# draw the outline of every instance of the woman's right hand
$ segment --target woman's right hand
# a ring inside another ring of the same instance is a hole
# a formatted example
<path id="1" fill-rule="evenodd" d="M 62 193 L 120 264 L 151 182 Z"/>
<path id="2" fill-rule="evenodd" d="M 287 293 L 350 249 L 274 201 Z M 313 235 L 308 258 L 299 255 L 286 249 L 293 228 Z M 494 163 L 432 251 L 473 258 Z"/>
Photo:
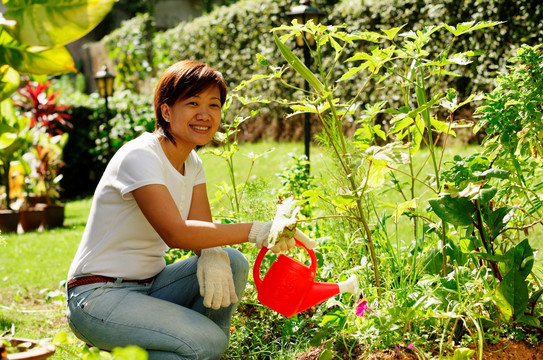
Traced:
<path id="1" fill-rule="evenodd" d="M 316 242 L 310 239 L 307 235 L 297 228 L 294 227 L 294 231 L 286 227 L 276 236 L 273 244 L 269 244 L 273 237 L 271 233 L 273 222 L 266 222 L 254 221 L 249 234 L 249 242 L 255 243 L 258 249 L 265 247 L 269 248 L 275 253 L 283 252 L 288 250 L 295 246 L 295 238 L 307 247 L 311 249 L 316 246 Z"/>

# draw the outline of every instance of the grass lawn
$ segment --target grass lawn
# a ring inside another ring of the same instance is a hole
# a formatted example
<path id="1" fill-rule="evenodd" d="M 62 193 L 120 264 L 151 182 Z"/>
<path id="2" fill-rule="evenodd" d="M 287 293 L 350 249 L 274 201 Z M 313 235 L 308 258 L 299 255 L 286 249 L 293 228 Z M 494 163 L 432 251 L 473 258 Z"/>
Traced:
<path id="1" fill-rule="evenodd" d="M 51 338 L 60 331 L 64 331 L 71 335 L 64 316 L 64 299 L 59 294 L 81 237 L 91 203 L 90 198 L 68 202 L 66 206 L 65 227 L 39 233 L 35 232 L 24 234 L 3 234 L 6 243 L 0 246 L 0 328 L 3 331 L 15 326 L 15 336 L 35 339 Z M 242 145 L 236 160 L 236 176 L 239 182 L 243 182 L 250 167 L 250 159 L 243 155 L 252 152 L 259 154 L 275 147 L 274 151 L 258 159 L 252 170 L 253 176 L 266 178 L 271 189 L 281 186 L 276 174 L 291 166 L 293 161 L 289 153 L 304 154 L 303 143 L 264 143 Z M 208 181 L 208 191 L 211 198 L 218 184 L 228 181 L 225 160 L 202 150 L 200 155 L 203 159 Z M 318 147 L 314 146 L 311 153 L 312 163 L 311 171 L 313 176 L 325 176 L 326 165 L 322 153 Z M 542 232 L 540 228 L 537 233 L 530 235 L 533 248 L 538 249 L 543 247 Z M 74 357 L 62 349 L 58 349 L 52 360 L 73 359 Z M 290 359 L 288 351 L 279 358 Z M 541 272 L 540 256 L 536 257 Z M 391 198 L 389 202 L 394 203 L 397 199 Z M 470 149 L 461 149 L 458 151 L 470 151 Z M 252 333 L 252 329 L 247 329 L 248 334 Z M 278 332 L 277 339 L 282 336 Z M 83 344 L 77 341 L 76 345 Z"/>

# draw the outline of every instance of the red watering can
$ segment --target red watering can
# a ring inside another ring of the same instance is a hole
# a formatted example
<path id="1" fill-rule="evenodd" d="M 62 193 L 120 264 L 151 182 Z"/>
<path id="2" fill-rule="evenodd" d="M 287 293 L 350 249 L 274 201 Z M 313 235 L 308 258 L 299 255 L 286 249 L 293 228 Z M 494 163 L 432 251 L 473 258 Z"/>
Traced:
<path id="1" fill-rule="evenodd" d="M 271 265 L 262 280 L 260 276 L 260 269 L 261 263 L 269 248 L 263 247 L 257 257 L 253 269 L 253 275 L 258 294 L 258 300 L 263 304 L 286 317 L 290 317 L 340 293 L 347 292 L 353 293 L 357 281 L 354 275 L 346 281 L 339 283 L 328 283 L 314 282 L 317 265 L 317 260 L 314 252 L 296 239 L 296 246 L 301 246 L 308 252 L 312 263 L 308 266 L 281 253 Z"/>

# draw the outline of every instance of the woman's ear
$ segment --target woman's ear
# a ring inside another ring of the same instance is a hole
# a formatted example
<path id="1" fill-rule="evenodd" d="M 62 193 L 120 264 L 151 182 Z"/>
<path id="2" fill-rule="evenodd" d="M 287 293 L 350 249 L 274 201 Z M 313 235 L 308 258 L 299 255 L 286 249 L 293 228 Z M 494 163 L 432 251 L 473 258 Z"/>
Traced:
<path id="1" fill-rule="evenodd" d="M 169 122 L 170 120 L 170 108 L 167 103 L 162 103 L 160 107 L 162 116 L 166 122 Z"/>

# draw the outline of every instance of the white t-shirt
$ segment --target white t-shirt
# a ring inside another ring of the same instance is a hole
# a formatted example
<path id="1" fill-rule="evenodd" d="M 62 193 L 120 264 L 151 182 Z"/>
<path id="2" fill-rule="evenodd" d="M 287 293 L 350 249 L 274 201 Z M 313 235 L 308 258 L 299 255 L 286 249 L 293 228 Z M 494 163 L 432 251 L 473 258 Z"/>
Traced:
<path id="1" fill-rule="evenodd" d="M 168 247 L 144 216 L 130 192 L 140 187 L 151 184 L 160 184 L 166 186 L 176 204 L 183 219 L 187 219 L 191 203 L 193 186 L 205 183 L 205 176 L 201 160 L 193 150 L 185 161 L 185 175 L 180 174 L 171 164 L 164 153 L 156 134 L 145 133 L 120 148 L 110 161 L 95 191 L 87 224 L 80 244 L 69 271 L 68 279 L 80 274 L 89 274 L 123 278 L 129 280 L 137 280 L 149 278 L 159 273 L 165 266 L 164 253 Z"/>

